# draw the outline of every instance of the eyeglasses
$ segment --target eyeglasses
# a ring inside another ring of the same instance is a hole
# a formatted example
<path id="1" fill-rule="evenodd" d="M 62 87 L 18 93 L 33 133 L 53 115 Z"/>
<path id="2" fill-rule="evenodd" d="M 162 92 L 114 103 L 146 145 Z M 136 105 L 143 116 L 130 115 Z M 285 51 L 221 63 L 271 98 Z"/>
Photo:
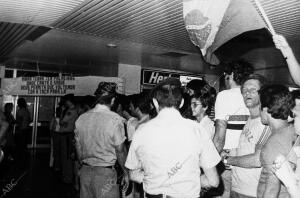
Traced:
<path id="1" fill-rule="evenodd" d="M 248 93 L 253 94 L 259 93 L 258 92 L 259 90 L 255 88 L 247 89 L 243 88 L 241 91 L 242 94 L 244 95 Z"/>
<path id="2" fill-rule="evenodd" d="M 192 108 L 196 108 L 197 106 L 202 105 L 200 102 L 191 102 L 191 106 Z"/>

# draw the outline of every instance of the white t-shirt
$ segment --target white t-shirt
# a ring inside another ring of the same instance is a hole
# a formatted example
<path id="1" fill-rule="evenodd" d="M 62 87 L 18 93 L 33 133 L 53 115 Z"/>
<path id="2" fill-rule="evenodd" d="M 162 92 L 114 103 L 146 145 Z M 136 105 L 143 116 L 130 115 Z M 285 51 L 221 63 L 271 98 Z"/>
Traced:
<path id="1" fill-rule="evenodd" d="M 233 89 L 226 90 L 219 92 L 216 99 L 215 108 L 215 120 L 219 119 L 222 120 L 226 120 L 227 122 L 227 127 L 225 141 L 224 149 L 232 149 L 237 148 L 239 141 L 240 135 L 249 115 L 249 111 L 247 107 L 245 106 L 241 92 L 240 88 L 231 88 Z"/>
<path id="2" fill-rule="evenodd" d="M 261 172 L 261 168 L 244 168 L 233 166 L 232 169 L 232 190 L 236 192 L 244 195 L 256 197 L 257 192 L 257 188 Z M 263 132 L 266 126 L 262 124 L 260 117 L 257 118 L 248 120 L 241 134 L 238 148 L 236 150 L 236 156 L 241 156 L 250 154 L 255 152 L 255 147 Z"/>
<path id="3" fill-rule="evenodd" d="M 199 196 L 201 187 L 200 178 L 200 166 L 206 168 L 211 168 L 217 165 L 220 160 L 220 157 L 212 142 L 205 132 L 199 131 L 202 127 L 194 121 L 184 118 L 180 115 L 179 111 L 173 108 L 163 108 L 156 117 L 138 128 L 133 138 L 125 165 L 128 169 L 133 170 L 142 169 L 144 173 L 143 184 L 145 192 L 152 194 L 163 194 L 175 197 L 195 198 Z"/>
<path id="4" fill-rule="evenodd" d="M 207 115 L 203 117 L 199 124 L 201 124 L 199 125 L 206 129 L 207 135 L 212 139 L 213 139 L 215 132 L 215 128 L 214 123 Z"/>

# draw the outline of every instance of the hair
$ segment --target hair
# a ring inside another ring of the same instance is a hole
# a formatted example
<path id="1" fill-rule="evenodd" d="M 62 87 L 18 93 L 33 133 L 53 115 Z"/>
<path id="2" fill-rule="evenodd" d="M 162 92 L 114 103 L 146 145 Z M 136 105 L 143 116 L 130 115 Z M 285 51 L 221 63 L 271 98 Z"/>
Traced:
<path id="1" fill-rule="evenodd" d="M 248 75 L 245 79 L 244 78 L 241 84 L 241 89 L 243 89 L 243 87 L 246 81 L 251 80 L 257 80 L 259 83 L 260 87 L 262 87 L 268 84 L 267 79 L 261 75 L 257 74 L 252 74 Z"/>
<path id="2" fill-rule="evenodd" d="M 115 105 L 121 103 L 118 101 L 121 101 L 120 98 L 121 95 L 115 93 L 111 93 L 107 92 L 103 95 L 98 95 L 96 96 L 97 100 L 96 98 L 97 103 L 104 105 L 111 105 L 113 97 L 114 98 L 115 98 L 114 104 L 112 106 L 112 110 L 113 110 Z"/>
<path id="3" fill-rule="evenodd" d="M 295 101 L 295 99 L 300 99 L 300 90 L 293 90 L 291 93 Z"/>
<path id="4" fill-rule="evenodd" d="M 204 112 L 208 115 L 210 114 L 212 109 L 214 105 L 214 98 L 211 94 L 210 92 L 205 92 L 203 93 L 197 93 L 191 96 L 193 97 L 190 98 L 194 98 L 200 101 L 202 106 L 205 108 L 207 107 L 206 111 Z"/>
<path id="5" fill-rule="evenodd" d="M 4 112 L 8 113 L 12 113 L 11 112 L 13 108 L 13 103 L 5 103 L 4 110 Z"/>
<path id="6" fill-rule="evenodd" d="M 268 85 L 261 88 L 259 92 L 260 96 L 261 105 L 261 109 L 265 108 L 266 107 L 268 108 L 267 112 L 270 113 L 273 118 L 278 119 L 287 120 L 293 107 L 295 106 L 295 101 L 292 96 L 287 87 L 283 85 L 278 84 L 274 84 L 272 85 Z"/>
<path id="7" fill-rule="evenodd" d="M 134 107 L 135 108 L 139 108 L 141 112 L 145 114 L 149 114 L 151 107 L 150 99 L 148 95 L 146 93 L 142 92 L 142 93 L 134 95 L 132 97 L 131 101 Z"/>
<path id="8" fill-rule="evenodd" d="M 21 108 L 27 108 L 27 104 L 25 99 L 23 98 L 19 98 L 17 102 L 18 106 Z"/>
<path id="9" fill-rule="evenodd" d="M 186 87 L 195 91 L 196 92 L 200 92 L 202 88 L 203 89 L 208 83 L 204 80 L 198 79 L 194 79 L 190 81 L 189 81 L 186 86 Z"/>
<path id="10" fill-rule="evenodd" d="M 163 108 L 166 107 L 174 107 L 178 109 L 179 109 L 182 99 L 183 99 L 183 95 L 181 87 L 173 84 L 166 84 L 155 88 L 153 91 L 153 93 L 154 99 L 155 97 L 158 102 L 159 106 Z"/>
<path id="11" fill-rule="evenodd" d="M 72 103 L 73 104 L 77 103 L 76 102 L 75 99 L 74 94 L 67 94 L 63 96 L 63 98 L 64 102 L 68 101 Z"/>
<path id="12" fill-rule="evenodd" d="M 252 65 L 244 60 L 239 60 L 231 62 L 225 64 L 224 69 L 224 73 L 230 75 L 233 73 L 233 80 L 237 83 L 235 84 L 241 85 L 242 81 L 249 75 L 253 73 L 254 69 Z"/>
<path id="13" fill-rule="evenodd" d="M 84 106 L 88 107 L 90 109 L 94 107 L 96 101 L 96 97 L 91 95 L 87 95 L 83 97 L 81 102 L 83 105 Z"/>

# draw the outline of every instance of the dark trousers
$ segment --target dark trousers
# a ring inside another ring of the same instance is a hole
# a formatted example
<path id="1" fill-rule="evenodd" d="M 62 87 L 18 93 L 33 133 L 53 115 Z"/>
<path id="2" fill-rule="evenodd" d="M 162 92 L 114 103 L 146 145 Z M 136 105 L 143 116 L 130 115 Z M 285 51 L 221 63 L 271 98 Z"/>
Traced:
<path id="1" fill-rule="evenodd" d="M 74 174 L 73 168 L 74 168 L 73 164 L 74 162 L 72 158 L 72 152 L 74 152 L 73 138 L 74 134 L 73 132 L 69 132 L 67 133 L 61 133 L 60 137 L 59 135 L 60 147 L 60 152 L 62 172 L 62 181 L 66 183 L 72 183 L 73 179 L 73 172 Z"/>
<path id="2" fill-rule="evenodd" d="M 61 156 L 61 148 L 60 133 L 56 132 L 53 132 L 53 156 L 54 160 L 53 165 L 54 170 L 56 170 L 57 171 L 62 169 Z"/>
<path id="3" fill-rule="evenodd" d="M 18 130 L 17 132 L 16 130 L 15 137 L 16 151 L 16 155 L 17 159 L 22 160 L 26 156 L 27 144 L 27 132 L 29 131 L 25 130 Z"/>

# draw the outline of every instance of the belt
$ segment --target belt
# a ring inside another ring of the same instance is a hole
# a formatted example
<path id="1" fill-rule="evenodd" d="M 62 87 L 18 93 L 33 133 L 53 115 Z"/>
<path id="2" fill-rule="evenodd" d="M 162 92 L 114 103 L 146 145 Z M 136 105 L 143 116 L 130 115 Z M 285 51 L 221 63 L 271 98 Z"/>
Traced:
<path id="1" fill-rule="evenodd" d="M 236 130 L 242 130 L 243 129 L 245 124 L 227 124 L 227 129 Z"/>
<path id="2" fill-rule="evenodd" d="M 98 167 L 105 168 L 112 169 L 115 167 L 113 166 L 92 166 L 93 167 Z M 88 164 L 84 162 L 82 164 L 86 166 L 91 166 L 91 165 Z"/>
<path id="3" fill-rule="evenodd" d="M 146 198 L 174 198 L 172 196 L 160 194 L 156 195 L 153 195 L 146 193 Z"/>

